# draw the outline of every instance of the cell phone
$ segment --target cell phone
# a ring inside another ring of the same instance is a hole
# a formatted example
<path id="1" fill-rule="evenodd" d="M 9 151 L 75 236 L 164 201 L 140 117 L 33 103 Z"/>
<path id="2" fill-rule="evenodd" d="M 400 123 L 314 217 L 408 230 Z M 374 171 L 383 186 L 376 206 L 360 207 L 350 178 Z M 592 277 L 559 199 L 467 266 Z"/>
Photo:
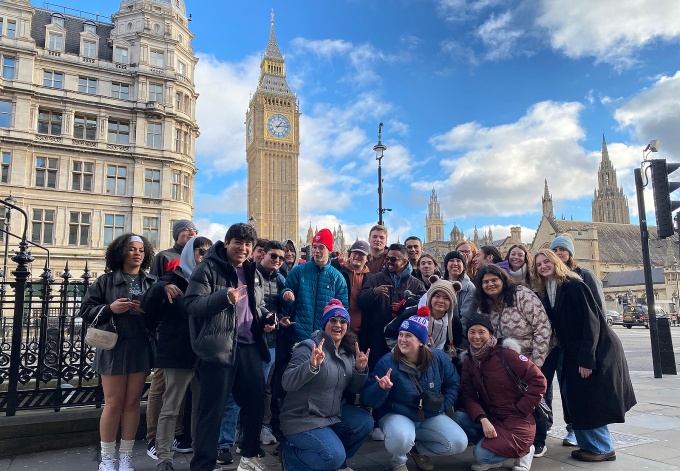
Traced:
<path id="1" fill-rule="evenodd" d="M 277 321 L 277 316 L 275 312 L 271 312 L 267 315 L 270 317 L 265 317 L 265 324 L 268 325 L 276 325 Z"/>

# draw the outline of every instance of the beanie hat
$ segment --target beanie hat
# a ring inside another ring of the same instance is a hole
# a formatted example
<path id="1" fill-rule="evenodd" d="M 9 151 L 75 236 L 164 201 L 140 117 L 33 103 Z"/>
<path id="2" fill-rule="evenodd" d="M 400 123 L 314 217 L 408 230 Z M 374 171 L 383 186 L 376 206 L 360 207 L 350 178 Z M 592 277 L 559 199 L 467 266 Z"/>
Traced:
<path id="1" fill-rule="evenodd" d="M 313 243 L 320 243 L 327 247 L 329 251 L 333 251 L 333 236 L 330 230 L 326 228 L 322 228 L 324 229 L 319 230 L 316 234 L 312 239 Z"/>
<path id="2" fill-rule="evenodd" d="M 427 292 L 427 305 L 431 310 L 431 301 L 435 293 L 439 291 L 442 292 L 450 299 L 451 303 L 450 311 L 452 312 L 457 302 L 456 292 L 460 290 L 462 285 L 457 281 L 454 283 L 448 280 L 444 280 L 433 274 L 429 279 L 430 283 L 430 287 Z"/>
<path id="3" fill-rule="evenodd" d="M 563 234 L 558 236 L 551 242 L 550 247 L 550 251 L 557 247 L 563 248 L 569 252 L 572 257 L 575 257 L 575 252 L 573 240 L 568 234 Z"/>
<path id="4" fill-rule="evenodd" d="M 444 275 L 444 279 L 447 280 L 448 278 L 448 272 L 447 268 L 448 262 L 452 259 L 456 258 L 461 260 L 463 264 L 463 273 L 465 273 L 467 269 L 467 260 L 465 255 L 459 251 L 455 250 L 448 253 L 445 257 L 443 267 Z"/>
<path id="5" fill-rule="evenodd" d="M 182 219 L 175 222 L 172 228 L 173 240 L 177 241 L 179 237 L 181 232 L 186 229 L 191 229 L 196 231 L 196 228 L 192 221 L 186 219 Z"/>
<path id="6" fill-rule="evenodd" d="M 489 332 L 492 336 L 494 334 L 494 330 L 492 326 L 491 321 L 488 315 L 477 313 L 475 313 L 467 323 L 467 329 L 475 325 L 480 325 L 485 327 Z"/>
<path id="7" fill-rule="evenodd" d="M 429 322 L 430 310 L 426 306 L 422 306 L 417 310 L 417 314 L 410 317 L 402 322 L 398 331 L 405 331 L 409 332 L 418 338 L 418 339 L 423 345 L 427 345 L 429 336 L 428 328 Z"/>
<path id="8" fill-rule="evenodd" d="M 350 321 L 350 317 L 348 311 L 345 309 L 340 300 L 333 298 L 328 303 L 325 307 L 323 313 L 322 319 L 321 321 L 322 329 L 325 329 L 326 325 L 330 318 L 337 317 L 341 317 L 347 320 L 348 328 Z"/>

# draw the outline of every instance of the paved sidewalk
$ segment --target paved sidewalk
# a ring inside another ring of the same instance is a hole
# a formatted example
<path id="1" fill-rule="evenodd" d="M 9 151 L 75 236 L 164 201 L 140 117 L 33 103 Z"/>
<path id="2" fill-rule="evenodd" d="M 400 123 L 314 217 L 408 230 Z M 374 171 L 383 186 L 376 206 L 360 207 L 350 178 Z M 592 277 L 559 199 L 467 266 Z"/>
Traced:
<path id="1" fill-rule="evenodd" d="M 561 446 L 561 439 L 565 432 L 561 414 L 559 395 L 556 389 L 555 424 L 548 439 L 548 451 L 544 457 L 535 459 L 531 469 L 539 471 L 573 471 L 585 469 L 603 471 L 626 470 L 661 470 L 680 469 L 680 376 L 665 376 L 661 379 L 654 379 L 652 372 L 631 372 L 638 403 L 628 414 L 626 424 L 615 424 L 610 427 L 617 450 L 617 461 L 601 463 L 586 463 L 573 460 L 569 454 L 574 448 Z M 0 459 L 0 471 L 80 471 L 97 469 L 97 447 L 77 448 L 23 455 L 8 459 Z M 373 442 L 369 439 L 349 464 L 353 469 L 365 471 L 383 471 L 389 468 L 389 457 L 382 442 Z M 473 460 L 471 446 L 464 454 L 449 458 L 436 458 L 432 460 L 438 471 L 468 471 Z M 154 471 L 157 462 L 147 458 L 145 444 L 139 440 L 135 445 L 133 465 L 136 471 Z M 175 454 L 175 470 L 189 470 L 190 454 Z M 280 464 L 272 454 L 274 446 L 263 447 L 268 451 L 266 460 L 272 470 L 280 470 Z M 498 469 L 512 469 L 512 460 L 504 462 L 506 467 Z M 222 467 L 226 470 L 232 470 L 236 468 L 236 464 Z M 418 469 L 410 460 L 408 466 L 410 470 Z"/>

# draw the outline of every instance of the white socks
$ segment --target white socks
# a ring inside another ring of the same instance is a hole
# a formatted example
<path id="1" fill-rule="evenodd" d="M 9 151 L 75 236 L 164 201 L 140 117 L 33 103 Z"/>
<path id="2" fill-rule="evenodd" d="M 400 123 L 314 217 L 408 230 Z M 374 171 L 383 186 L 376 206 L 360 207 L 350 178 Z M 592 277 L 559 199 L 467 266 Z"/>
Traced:
<path id="1" fill-rule="evenodd" d="M 134 442 L 134 440 L 121 440 L 119 449 L 119 453 L 122 454 L 131 454 L 133 450 Z"/>
<path id="2" fill-rule="evenodd" d="M 111 442 L 102 442 L 104 441 L 100 442 L 101 450 L 101 454 L 102 458 L 107 457 L 113 458 L 115 454 L 116 443 L 115 441 Z"/>

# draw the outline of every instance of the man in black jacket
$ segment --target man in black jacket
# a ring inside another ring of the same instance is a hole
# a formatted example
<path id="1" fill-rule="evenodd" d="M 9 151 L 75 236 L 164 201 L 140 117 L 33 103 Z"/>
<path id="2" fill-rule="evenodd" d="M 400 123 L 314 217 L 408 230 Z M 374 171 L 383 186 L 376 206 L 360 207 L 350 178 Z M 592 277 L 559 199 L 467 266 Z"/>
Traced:
<path id="1" fill-rule="evenodd" d="M 262 372 L 262 362 L 270 362 L 270 356 L 264 333 L 273 330 L 274 326 L 266 324 L 261 275 L 257 272 L 255 264 L 249 261 L 257 235 L 253 226 L 238 222 L 230 227 L 223 242 L 217 242 L 206 254 L 203 262 L 197 266 L 188 285 L 185 302 L 190 318 L 190 335 L 193 349 L 197 356 L 196 370 L 201 386 L 197 417 L 197 431 L 194 443 L 194 454 L 191 464 L 191 471 L 213 471 L 216 465 L 218 436 L 225 403 L 230 391 L 241 408 L 241 419 L 243 434 L 241 442 L 241 460 L 237 471 L 260 471 L 267 468 L 258 456 L 260 429 L 263 417 L 264 378 Z"/>

